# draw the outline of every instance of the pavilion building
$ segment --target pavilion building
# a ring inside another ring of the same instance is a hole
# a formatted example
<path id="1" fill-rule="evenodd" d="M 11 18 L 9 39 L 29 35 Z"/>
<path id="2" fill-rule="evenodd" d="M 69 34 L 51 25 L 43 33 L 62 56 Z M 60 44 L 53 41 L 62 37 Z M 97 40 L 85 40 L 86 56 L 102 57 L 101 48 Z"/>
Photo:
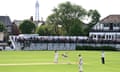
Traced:
<path id="1" fill-rule="evenodd" d="M 89 37 L 93 39 L 94 40 L 115 40 L 119 41 L 120 39 L 120 15 L 110 15 L 104 18 L 100 21 L 93 27 L 89 33 Z"/>

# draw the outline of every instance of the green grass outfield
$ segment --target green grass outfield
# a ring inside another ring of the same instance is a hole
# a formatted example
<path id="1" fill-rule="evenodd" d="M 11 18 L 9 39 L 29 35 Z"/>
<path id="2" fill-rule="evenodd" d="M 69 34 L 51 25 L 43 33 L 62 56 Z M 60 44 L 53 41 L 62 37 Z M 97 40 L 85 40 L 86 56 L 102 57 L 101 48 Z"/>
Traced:
<path id="1" fill-rule="evenodd" d="M 105 63 L 107 64 L 101 64 L 101 51 L 58 51 L 59 53 L 59 62 L 60 63 L 56 64 L 52 61 L 54 61 L 54 51 L 1 51 L 0 54 L 0 72 L 78 72 L 78 54 L 82 54 L 83 60 L 84 61 L 83 68 L 84 72 L 120 72 L 120 52 L 108 51 L 105 52 Z M 63 59 L 61 55 L 63 53 L 65 52 L 67 53 L 69 57 L 67 59 Z"/>

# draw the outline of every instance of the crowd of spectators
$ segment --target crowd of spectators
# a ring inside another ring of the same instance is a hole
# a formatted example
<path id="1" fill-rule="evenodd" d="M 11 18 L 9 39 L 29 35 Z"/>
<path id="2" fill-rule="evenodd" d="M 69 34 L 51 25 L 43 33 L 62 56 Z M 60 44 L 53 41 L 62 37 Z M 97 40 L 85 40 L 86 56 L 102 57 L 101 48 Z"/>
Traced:
<path id="1" fill-rule="evenodd" d="M 63 37 L 59 36 L 56 37 L 52 36 L 54 37 L 49 36 L 45 36 L 31 37 L 28 38 L 16 36 L 12 36 L 12 40 L 13 40 L 18 43 L 28 43 L 26 42 L 33 43 L 98 43 L 103 44 L 101 43 L 106 44 L 104 43 L 108 44 L 112 43 L 113 44 L 120 43 L 120 41 L 118 40 L 94 40 L 90 38 L 83 38 L 83 39 L 78 36 L 74 37 L 70 36 L 61 36 Z"/>

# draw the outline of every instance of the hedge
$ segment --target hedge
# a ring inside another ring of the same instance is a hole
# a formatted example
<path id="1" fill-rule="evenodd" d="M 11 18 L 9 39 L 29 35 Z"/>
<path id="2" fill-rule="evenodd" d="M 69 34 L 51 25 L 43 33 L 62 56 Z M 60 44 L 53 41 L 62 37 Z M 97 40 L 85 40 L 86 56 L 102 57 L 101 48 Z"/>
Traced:
<path id="1" fill-rule="evenodd" d="M 116 51 L 117 49 L 113 47 L 109 46 L 102 46 L 98 47 L 88 46 L 76 46 L 76 50 L 101 50 L 112 51 Z"/>

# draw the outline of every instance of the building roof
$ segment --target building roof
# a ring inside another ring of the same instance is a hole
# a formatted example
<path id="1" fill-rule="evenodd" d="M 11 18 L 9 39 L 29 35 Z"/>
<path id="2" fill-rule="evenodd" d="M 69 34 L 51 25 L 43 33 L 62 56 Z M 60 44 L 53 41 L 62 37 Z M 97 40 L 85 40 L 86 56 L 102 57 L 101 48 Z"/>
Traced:
<path id="1" fill-rule="evenodd" d="M 0 16 L 0 23 L 1 21 L 4 25 L 5 23 L 5 26 L 11 26 L 12 24 L 11 20 L 10 20 L 9 16 Z"/>
<path id="2" fill-rule="evenodd" d="M 0 22 L 2 22 L 7 30 L 8 33 L 11 34 L 12 34 L 12 24 L 11 20 L 9 16 L 0 16 Z"/>
<path id="3" fill-rule="evenodd" d="M 120 23 L 120 15 L 110 15 L 106 17 L 99 22 L 105 24 L 108 23 Z"/>

